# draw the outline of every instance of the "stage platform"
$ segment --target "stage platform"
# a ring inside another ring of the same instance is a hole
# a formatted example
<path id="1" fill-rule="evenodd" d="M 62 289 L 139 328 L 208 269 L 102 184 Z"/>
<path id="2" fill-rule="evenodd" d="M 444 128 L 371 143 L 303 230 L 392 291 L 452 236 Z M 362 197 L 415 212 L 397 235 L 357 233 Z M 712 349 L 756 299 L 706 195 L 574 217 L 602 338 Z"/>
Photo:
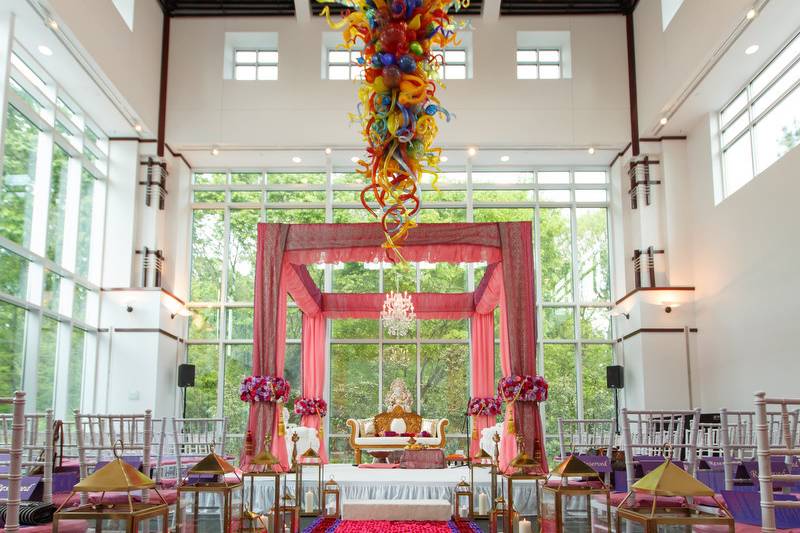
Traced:
<path id="1" fill-rule="evenodd" d="M 463 479 L 469 480 L 469 469 L 465 466 L 442 469 L 368 469 L 347 465 L 336 464 L 325 466 L 323 483 L 333 477 L 339 485 L 343 500 L 440 499 L 451 501 L 456 484 Z M 531 480 L 527 482 L 515 482 L 513 500 L 518 511 L 524 516 L 536 516 L 536 500 L 535 485 Z M 255 486 L 254 510 L 261 511 L 267 509 L 273 504 L 273 487 L 265 480 L 258 480 Z M 486 469 L 475 469 L 475 477 L 477 489 L 476 494 L 483 491 L 490 496 L 490 475 Z M 303 479 L 303 494 L 309 490 L 317 492 L 316 476 L 313 480 Z M 294 488 L 294 476 L 287 475 L 287 485 L 291 494 Z M 249 481 L 245 488 L 245 502 L 249 502 Z M 499 476 L 498 485 L 502 484 Z M 305 470 L 309 473 L 314 470 Z"/>

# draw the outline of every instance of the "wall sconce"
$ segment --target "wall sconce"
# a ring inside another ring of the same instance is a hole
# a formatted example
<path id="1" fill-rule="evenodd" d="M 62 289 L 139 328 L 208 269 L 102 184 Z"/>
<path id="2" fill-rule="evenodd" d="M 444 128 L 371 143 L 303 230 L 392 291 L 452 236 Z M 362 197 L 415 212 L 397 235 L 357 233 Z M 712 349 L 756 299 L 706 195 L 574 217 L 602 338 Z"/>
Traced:
<path id="1" fill-rule="evenodd" d="M 171 313 L 171 319 L 173 319 L 177 316 L 181 316 L 186 317 L 192 316 L 192 312 L 189 308 L 182 304 L 180 307 Z"/>
<path id="2" fill-rule="evenodd" d="M 674 308 L 680 307 L 681 304 L 679 302 L 663 301 L 662 300 L 661 305 L 665 307 L 664 308 L 665 313 L 671 313 Z"/>
<path id="3" fill-rule="evenodd" d="M 614 306 L 610 311 L 610 316 L 613 317 L 624 316 L 626 319 L 630 319 L 630 314 L 626 312 L 625 312 L 618 306 Z"/>

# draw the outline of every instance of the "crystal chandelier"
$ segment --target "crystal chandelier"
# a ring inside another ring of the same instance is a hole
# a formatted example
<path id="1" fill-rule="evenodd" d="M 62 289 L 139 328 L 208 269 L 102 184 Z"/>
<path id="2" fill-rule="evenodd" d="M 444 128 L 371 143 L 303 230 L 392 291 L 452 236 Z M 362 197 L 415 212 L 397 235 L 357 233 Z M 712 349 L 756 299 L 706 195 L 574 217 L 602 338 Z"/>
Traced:
<path id="1" fill-rule="evenodd" d="M 416 316 L 411 298 L 406 291 L 402 293 L 392 291 L 386 295 L 381 314 L 381 319 L 390 334 L 399 337 L 407 334 L 416 320 Z"/>

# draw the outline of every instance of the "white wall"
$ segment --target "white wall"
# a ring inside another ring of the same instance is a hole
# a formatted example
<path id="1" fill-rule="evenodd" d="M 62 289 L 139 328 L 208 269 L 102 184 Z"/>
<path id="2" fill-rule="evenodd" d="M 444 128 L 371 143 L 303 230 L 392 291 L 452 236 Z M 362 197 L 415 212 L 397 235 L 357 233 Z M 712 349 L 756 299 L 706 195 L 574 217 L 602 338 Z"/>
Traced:
<path id="1" fill-rule="evenodd" d="M 172 20 L 168 97 L 167 140 L 173 147 L 222 145 L 255 147 L 356 146 L 363 144 L 356 126 L 351 126 L 346 115 L 356 109 L 358 85 L 352 82 L 321 80 L 320 67 L 323 31 L 330 31 L 321 19 L 302 25 L 291 19 L 186 18 Z M 439 144 L 445 146 L 490 146 L 573 145 L 624 146 L 629 140 L 625 30 L 623 16 L 596 16 L 590 17 L 547 17 L 529 18 L 509 17 L 493 24 L 484 24 L 478 16 L 473 19 L 474 79 L 448 82 L 441 94 L 442 104 L 457 117 L 450 123 L 441 125 Z M 515 47 L 518 30 L 571 30 L 572 80 L 516 81 Z M 247 82 L 223 80 L 224 36 L 226 31 L 277 31 L 280 56 L 279 81 Z"/>
<path id="2" fill-rule="evenodd" d="M 685 199 L 686 207 L 684 215 L 692 224 L 691 258 L 696 290 L 696 322 L 698 329 L 698 355 L 703 379 L 702 408 L 715 411 L 721 407 L 752 409 L 752 392 L 765 389 L 771 397 L 798 397 L 797 377 L 800 373 L 800 361 L 796 340 L 798 313 L 800 309 L 800 279 L 797 266 L 800 262 L 797 233 L 800 222 L 796 199 L 800 194 L 800 149 L 796 148 L 716 207 L 713 192 L 711 134 L 708 120 L 704 120 L 689 134 L 687 151 L 692 195 Z"/>
<path id="3" fill-rule="evenodd" d="M 76 38 L 120 94 L 135 111 L 147 131 L 153 132 L 157 131 L 160 79 L 162 30 L 163 16 L 157 0 L 137 0 L 135 4 L 133 32 L 129 28 L 111 0 L 48 0 L 56 17 Z"/>
<path id="4" fill-rule="evenodd" d="M 737 23 L 753 5 L 753 0 L 685 0 L 666 29 L 662 30 L 661 0 L 643 0 L 638 3 L 634 17 L 637 89 L 640 132 L 644 137 L 657 125 L 663 110 L 685 87 L 728 36 Z"/>

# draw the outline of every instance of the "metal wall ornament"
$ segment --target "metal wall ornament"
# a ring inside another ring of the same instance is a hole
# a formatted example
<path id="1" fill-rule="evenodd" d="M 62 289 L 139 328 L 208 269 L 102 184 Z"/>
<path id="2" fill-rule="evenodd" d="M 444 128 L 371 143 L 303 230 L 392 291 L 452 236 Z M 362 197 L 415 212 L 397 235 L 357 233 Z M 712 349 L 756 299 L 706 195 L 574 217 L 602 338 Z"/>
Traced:
<path id="1" fill-rule="evenodd" d="M 339 518 L 341 512 L 340 495 L 340 487 L 332 476 L 325 484 L 322 492 L 323 516 Z"/>
<path id="2" fill-rule="evenodd" d="M 454 510 L 453 515 L 454 521 L 470 521 L 473 517 L 473 494 L 471 485 L 463 478 L 456 486 L 454 491 L 453 498 Z"/>
<path id="3" fill-rule="evenodd" d="M 243 481 L 236 472 L 235 468 L 222 457 L 216 454 L 212 444 L 210 453 L 198 463 L 187 471 L 186 476 L 178 486 L 177 492 L 176 521 L 176 533 L 188 533 L 213 528 L 221 533 L 238 533 L 243 528 Z M 226 477 L 232 475 L 233 479 Z"/>
<path id="4" fill-rule="evenodd" d="M 87 521 L 98 532 L 105 530 L 125 531 L 129 533 L 167 533 L 169 508 L 167 503 L 158 490 L 154 481 L 121 459 L 122 442 L 115 443 L 113 460 L 75 485 L 70 496 L 59 508 L 54 515 L 52 528 L 53 532 L 74 530 L 80 524 L 85 530 Z M 75 493 L 101 493 L 98 503 L 90 503 L 71 508 L 65 508 Z M 108 492 L 122 492 L 127 494 L 127 503 L 109 503 L 104 500 Z M 145 495 L 143 501 L 135 501 L 133 492 L 140 492 Z M 159 501 L 150 504 L 150 489 L 154 491 Z"/>
<path id="5" fill-rule="evenodd" d="M 507 517 L 504 531 L 514 531 L 514 519 L 519 517 L 519 513 L 515 510 L 513 496 L 515 484 L 529 485 L 534 482 L 537 501 L 537 506 L 541 506 L 542 498 L 542 485 L 547 478 L 547 473 L 542 468 L 538 448 L 533 457 L 529 456 L 524 448 L 523 435 L 516 435 L 518 454 L 510 462 L 508 467 L 502 475 L 508 508 L 510 512 Z"/>
<path id="6" fill-rule="evenodd" d="M 573 453 L 551 471 L 543 488 L 540 503 L 540 528 L 543 533 L 562 533 L 565 529 L 565 525 L 568 521 L 570 531 L 594 531 L 598 529 L 607 529 L 611 519 L 610 498 L 610 491 L 599 474 L 575 455 Z M 590 504 L 594 495 L 605 495 L 605 516 Z"/>
<path id="7" fill-rule="evenodd" d="M 718 501 L 713 490 L 690 475 L 667 458 L 661 465 L 632 485 L 631 489 L 617 508 L 616 531 L 622 531 L 623 523 L 627 530 L 642 530 L 653 533 L 663 533 L 674 530 L 677 526 L 683 529 L 691 530 L 700 525 L 704 531 L 733 533 L 735 529 L 734 520 L 725 506 Z M 688 499 L 699 496 L 711 497 L 717 504 L 717 508 L 695 505 Z M 631 496 L 641 494 L 652 497 L 652 505 L 640 506 L 634 501 L 631 505 L 626 505 Z M 659 505 L 659 497 L 681 497 L 685 500 L 680 507 Z"/>
<path id="8" fill-rule="evenodd" d="M 270 452 L 271 446 L 271 437 L 267 435 L 262 452 L 252 459 L 247 470 L 243 472 L 243 483 L 248 503 L 243 502 L 242 515 L 244 520 L 243 531 L 250 532 L 260 532 L 266 529 L 273 532 L 280 531 L 280 519 L 277 509 L 281 496 L 281 484 L 285 474 L 278 468 L 281 461 Z M 265 480 L 265 485 L 273 487 L 273 502 L 267 509 L 255 510 L 255 487 L 257 480 Z"/>

